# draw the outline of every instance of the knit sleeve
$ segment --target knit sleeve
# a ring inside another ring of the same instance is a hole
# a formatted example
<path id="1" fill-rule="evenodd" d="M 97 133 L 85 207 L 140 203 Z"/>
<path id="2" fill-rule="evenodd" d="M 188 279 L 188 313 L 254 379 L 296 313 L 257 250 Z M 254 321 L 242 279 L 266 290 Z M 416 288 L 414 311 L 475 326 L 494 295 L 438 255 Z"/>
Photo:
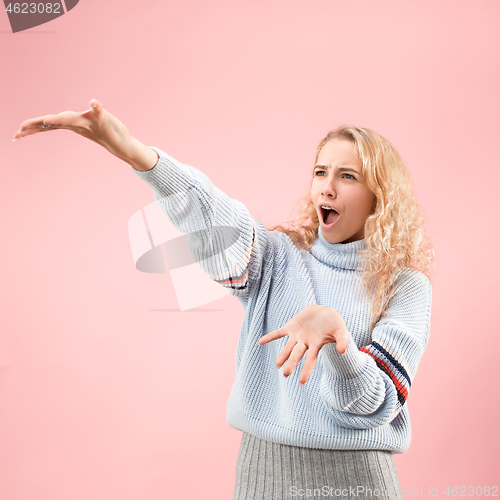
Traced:
<path id="1" fill-rule="evenodd" d="M 415 376 L 419 362 L 427 345 L 429 336 L 432 293 L 431 285 L 427 277 L 418 271 L 407 269 L 397 278 L 394 295 L 387 310 L 387 315 L 378 322 L 373 330 L 371 343 L 358 348 L 350 334 L 348 350 L 342 355 L 337 352 L 334 343 L 326 344 L 321 351 L 324 369 L 321 381 L 321 396 L 325 404 L 340 426 L 353 429 L 364 429 L 382 426 L 391 422 L 398 414 L 406 402 L 411 384 Z"/>
<path id="2" fill-rule="evenodd" d="M 213 185 L 204 173 L 173 158 L 161 150 L 153 147 L 160 157 L 154 168 L 145 172 L 132 169 L 136 175 L 153 188 L 155 199 L 172 224 L 180 231 L 187 234 L 187 244 L 194 260 L 215 281 L 225 287 L 234 295 L 241 295 L 248 291 L 252 283 L 259 279 L 262 263 L 262 252 L 267 232 L 260 222 L 253 220 L 245 206 L 240 202 L 229 197 Z"/>

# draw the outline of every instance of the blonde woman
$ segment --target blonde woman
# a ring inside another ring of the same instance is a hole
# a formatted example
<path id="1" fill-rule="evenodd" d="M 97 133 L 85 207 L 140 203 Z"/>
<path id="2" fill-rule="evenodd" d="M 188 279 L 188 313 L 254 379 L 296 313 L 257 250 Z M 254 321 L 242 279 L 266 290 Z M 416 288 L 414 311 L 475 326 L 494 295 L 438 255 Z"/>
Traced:
<path id="1" fill-rule="evenodd" d="M 234 500 L 275 500 L 297 497 L 342 497 L 403 499 L 392 454 L 405 452 L 410 445 L 411 433 L 406 398 L 428 340 L 432 291 L 427 274 L 432 258 L 432 248 L 427 240 L 405 166 L 391 144 L 374 132 L 364 128 L 342 127 L 326 135 L 317 148 L 309 194 L 298 218 L 287 228 L 279 226 L 270 231 L 250 216 L 244 205 L 221 192 L 197 169 L 184 165 L 159 149 L 146 146 L 130 136 L 126 127 L 102 107 L 100 102 L 92 99 L 86 112 L 66 112 L 23 121 L 14 139 L 54 129 L 69 129 L 100 144 L 132 167 L 134 173 L 153 188 L 157 201 L 176 228 L 188 234 L 191 252 L 202 268 L 240 300 L 245 312 L 237 349 L 236 376 L 227 407 L 227 423 L 243 432 L 236 468 Z"/>

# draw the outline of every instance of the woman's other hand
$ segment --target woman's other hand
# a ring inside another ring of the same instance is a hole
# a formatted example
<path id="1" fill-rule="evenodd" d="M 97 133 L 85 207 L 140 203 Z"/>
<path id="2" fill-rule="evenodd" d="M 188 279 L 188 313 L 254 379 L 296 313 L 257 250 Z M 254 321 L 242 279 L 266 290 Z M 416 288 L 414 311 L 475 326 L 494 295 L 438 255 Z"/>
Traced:
<path id="1" fill-rule="evenodd" d="M 284 326 L 265 335 L 257 343 L 261 345 L 285 336 L 289 337 L 288 341 L 276 360 L 276 364 L 279 368 L 286 362 L 283 373 L 286 377 L 293 372 L 303 355 L 307 352 L 302 371 L 299 378 L 299 382 L 302 386 L 309 378 L 315 366 L 320 349 L 327 343 L 336 342 L 336 349 L 342 355 L 348 347 L 348 331 L 342 316 L 332 308 L 316 305 L 308 305 L 287 322 Z"/>
<path id="2" fill-rule="evenodd" d="M 91 109 L 81 112 L 67 111 L 57 114 L 47 115 L 26 120 L 22 122 L 19 130 L 13 136 L 17 139 L 41 132 L 47 132 L 58 129 L 65 129 L 70 130 L 99 144 L 115 156 L 126 162 L 138 170 L 150 170 L 156 164 L 158 156 L 155 151 L 141 143 L 131 136 L 126 126 L 109 112 L 103 108 L 101 102 L 96 99 L 92 99 L 89 104 Z"/>

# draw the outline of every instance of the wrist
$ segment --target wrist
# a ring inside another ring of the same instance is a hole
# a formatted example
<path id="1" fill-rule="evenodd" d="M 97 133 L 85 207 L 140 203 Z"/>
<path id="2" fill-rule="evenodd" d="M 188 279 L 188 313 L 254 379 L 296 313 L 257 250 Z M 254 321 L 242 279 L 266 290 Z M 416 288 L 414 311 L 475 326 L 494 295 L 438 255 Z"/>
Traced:
<path id="1" fill-rule="evenodd" d="M 129 145 L 128 145 L 126 157 L 122 159 L 136 170 L 141 171 L 148 171 L 153 169 L 156 165 L 158 163 L 159 157 L 158 153 L 131 136 Z"/>

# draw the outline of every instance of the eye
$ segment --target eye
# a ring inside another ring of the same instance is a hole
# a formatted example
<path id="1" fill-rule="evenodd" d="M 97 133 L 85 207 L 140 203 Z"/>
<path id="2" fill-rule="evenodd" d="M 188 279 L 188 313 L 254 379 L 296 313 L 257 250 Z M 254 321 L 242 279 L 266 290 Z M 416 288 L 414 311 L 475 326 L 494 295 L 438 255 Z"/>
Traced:
<path id="1" fill-rule="evenodd" d="M 325 174 L 325 171 L 323 170 L 316 170 L 315 173 L 316 177 L 317 176 L 320 174 Z"/>
<path id="2" fill-rule="evenodd" d="M 346 173 L 343 174 L 344 176 L 348 176 L 349 179 L 354 179 L 355 181 L 355 177 L 353 175 Z"/>

